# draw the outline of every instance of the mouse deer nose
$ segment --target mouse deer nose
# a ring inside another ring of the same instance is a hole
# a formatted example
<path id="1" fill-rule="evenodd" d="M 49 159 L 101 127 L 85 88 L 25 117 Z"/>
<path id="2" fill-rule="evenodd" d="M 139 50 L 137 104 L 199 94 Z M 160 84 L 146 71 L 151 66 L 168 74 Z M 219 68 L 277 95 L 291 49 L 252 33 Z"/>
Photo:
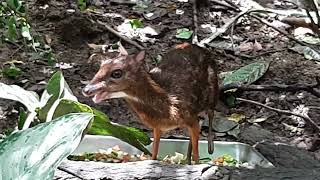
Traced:
<path id="1" fill-rule="evenodd" d="M 82 93 L 83 95 L 89 97 L 87 96 L 92 96 L 96 90 L 97 88 L 96 89 L 95 85 L 89 85 L 91 84 L 87 85 L 82 89 Z"/>

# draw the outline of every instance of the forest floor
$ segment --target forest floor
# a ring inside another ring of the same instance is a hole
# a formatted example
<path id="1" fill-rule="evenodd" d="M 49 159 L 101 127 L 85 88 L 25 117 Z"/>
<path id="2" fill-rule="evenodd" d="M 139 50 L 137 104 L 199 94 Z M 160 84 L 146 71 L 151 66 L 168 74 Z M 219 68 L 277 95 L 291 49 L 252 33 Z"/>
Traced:
<path id="1" fill-rule="evenodd" d="M 192 4 L 170 0 L 163 2 L 154 1 L 148 10 L 161 14 L 158 18 L 151 20 L 144 18 L 142 11 L 134 10 L 131 5 L 114 4 L 110 5 L 103 5 L 104 1 L 89 1 L 95 3 L 102 3 L 97 7 L 100 13 L 85 13 L 78 10 L 74 12 L 67 11 L 70 7 L 66 1 L 59 0 L 44 1 L 49 4 L 48 8 L 40 8 L 42 0 L 27 2 L 29 20 L 32 26 L 33 33 L 50 40 L 50 45 L 53 50 L 57 63 L 69 63 L 73 67 L 61 69 L 66 80 L 74 94 L 81 103 L 85 103 L 106 113 L 113 122 L 139 128 L 151 135 L 151 131 L 138 120 L 122 99 L 115 99 L 99 104 L 94 104 L 91 99 L 83 96 L 80 91 L 85 86 L 84 82 L 90 80 L 100 65 L 88 63 L 88 59 L 92 53 L 87 44 L 90 43 L 107 45 L 116 43 L 119 39 L 109 32 L 101 25 L 95 22 L 96 18 L 114 28 L 122 23 L 124 18 L 133 18 L 142 19 L 144 27 L 151 26 L 159 32 L 155 42 L 139 42 L 146 48 L 147 56 L 146 61 L 151 68 L 156 66 L 155 59 L 176 45 L 185 42 L 191 43 L 191 40 L 178 39 L 175 37 L 177 29 L 184 28 L 193 29 L 193 11 Z M 255 84 L 265 85 L 276 84 L 310 84 L 315 83 L 320 74 L 320 64 L 312 60 L 308 60 L 302 55 L 290 49 L 295 43 L 282 34 L 275 31 L 271 28 L 252 18 L 245 18 L 234 27 L 234 43 L 245 47 L 244 43 L 259 44 L 263 47 L 256 49 L 250 48 L 237 54 L 222 48 L 211 48 L 217 55 L 216 60 L 220 72 L 228 72 L 258 61 L 271 62 L 268 71 Z M 216 140 L 235 141 L 253 144 L 253 142 L 246 142 L 242 136 L 242 130 L 250 126 L 255 126 L 271 132 L 273 138 L 285 138 L 286 143 L 308 151 L 320 153 L 319 139 L 309 127 L 298 127 L 298 122 L 289 116 L 271 111 L 253 104 L 241 102 L 230 108 L 225 116 L 235 113 L 246 116 L 239 122 L 240 134 L 236 137 L 221 133 Z M 3 43 L 0 47 L 0 67 L 4 68 L 7 61 L 18 60 L 24 63 L 16 64 L 24 73 L 16 78 L 1 77 L 0 82 L 19 85 L 27 89 L 41 93 L 45 87 L 43 81 L 47 82 L 54 71 L 59 70 L 59 67 L 50 66 L 45 60 L 32 57 L 22 49 L 13 44 Z M 298 107 L 320 106 L 320 99 L 308 92 L 304 91 L 287 92 L 283 91 L 245 91 L 237 94 L 238 97 L 253 100 L 277 108 L 291 111 Z M 200 11 L 198 17 L 199 25 L 198 38 L 202 39 L 210 36 L 211 31 L 207 28 L 201 28 L 201 24 L 214 24 L 219 27 L 232 17 L 236 16 L 238 12 L 211 3 L 209 8 L 205 8 Z M 11 130 L 16 124 L 20 104 L 8 101 L 0 100 L 0 133 Z M 186 130 L 178 129 L 168 132 L 163 138 L 175 138 L 187 136 Z M 307 115 L 320 125 L 320 112 L 316 109 L 307 109 Z M 229 31 L 223 35 L 214 41 L 230 42 Z M 138 52 L 137 48 L 122 41 L 122 43 L 130 53 Z M 117 13 L 123 17 L 111 17 L 103 16 L 104 13 Z M 176 9 L 183 10 L 183 14 L 176 13 Z M 252 123 L 257 119 L 264 119 L 263 121 Z M 271 6 L 276 9 L 271 3 L 264 6 Z M 276 7 L 282 9 L 287 7 Z"/>

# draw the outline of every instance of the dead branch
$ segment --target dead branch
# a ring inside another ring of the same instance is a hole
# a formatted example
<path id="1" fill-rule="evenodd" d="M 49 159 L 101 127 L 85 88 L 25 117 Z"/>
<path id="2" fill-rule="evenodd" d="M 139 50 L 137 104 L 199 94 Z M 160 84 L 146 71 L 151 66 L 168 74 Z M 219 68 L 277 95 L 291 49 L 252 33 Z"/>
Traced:
<path id="1" fill-rule="evenodd" d="M 307 108 L 311 109 L 320 110 L 320 107 L 316 106 L 307 106 Z"/>
<path id="2" fill-rule="evenodd" d="M 302 118 L 308 122 L 317 132 L 320 132 L 320 128 L 312 119 L 307 116 L 305 116 L 301 114 L 292 112 L 287 110 L 283 110 L 275 108 L 262 104 L 262 103 L 251 100 L 240 98 L 236 98 L 236 100 L 253 104 L 260 106 L 265 108 L 276 112 L 282 114 L 288 115 L 292 115 Z"/>
<path id="3" fill-rule="evenodd" d="M 241 12 L 236 16 L 230 20 L 220 28 L 220 30 L 212 34 L 211 36 L 200 41 L 200 45 L 202 46 L 209 43 L 217 37 L 226 32 L 231 26 L 237 22 L 239 18 L 247 14 L 249 14 L 255 12 L 271 13 L 275 13 L 274 12 L 267 10 L 256 9 L 254 10 L 249 10 Z"/>
<path id="4" fill-rule="evenodd" d="M 226 7 L 235 11 L 238 12 L 240 11 L 238 8 L 230 4 L 229 5 L 230 1 L 229 2 L 225 2 L 217 0 L 210 0 L 210 2 L 213 2 L 215 4 Z"/>
<path id="5" fill-rule="evenodd" d="M 198 12 L 197 7 L 198 9 L 196 2 L 193 2 L 193 21 L 194 31 L 192 39 L 192 43 L 195 44 L 199 44 L 198 37 L 197 38 L 198 30 L 198 19 L 197 14 L 198 16 Z"/>
<path id="6" fill-rule="evenodd" d="M 226 85 L 221 87 L 220 90 L 222 92 L 232 89 L 236 89 L 242 91 L 288 91 L 292 92 L 301 91 L 306 91 L 314 95 L 315 96 L 320 98 L 320 91 L 317 91 L 316 88 L 320 88 L 320 81 L 318 77 L 317 79 L 317 83 L 311 84 L 300 84 L 286 85 L 282 84 L 266 85 L 247 85 L 238 83 L 234 83 Z"/>
<path id="7" fill-rule="evenodd" d="M 319 51 L 308 44 L 299 40 L 298 40 L 292 36 L 290 35 L 286 32 L 274 26 L 270 23 L 263 19 L 262 19 L 259 17 L 253 14 L 250 14 L 250 16 L 256 19 L 262 23 L 272 28 L 278 32 L 284 35 L 289 38 L 289 39 L 294 41 L 304 46 L 306 46 L 310 48 L 319 53 L 320 53 Z"/>
<path id="8" fill-rule="evenodd" d="M 136 2 L 135 1 L 121 0 L 110 0 L 110 3 L 118 4 L 125 5 L 136 5 Z"/>
<path id="9" fill-rule="evenodd" d="M 136 47 L 140 50 L 146 49 L 144 47 L 140 45 L 136 42 L 126 37 L 121 35 L 115 30 L 107 24 L 98 20 L 96 22 L 101 25 L 105 27 L 107 30 L 108 31 L 121 39 L 126 42 Z"/>
<path id="10" fill-rule="evenodd" d="M 235 11 L 240 11 L 240 10 L 237 5 L 236 5 L 230 0 L 223 0 L 230 5 L 231 6 L 232 6 L 238 10 Z"/>

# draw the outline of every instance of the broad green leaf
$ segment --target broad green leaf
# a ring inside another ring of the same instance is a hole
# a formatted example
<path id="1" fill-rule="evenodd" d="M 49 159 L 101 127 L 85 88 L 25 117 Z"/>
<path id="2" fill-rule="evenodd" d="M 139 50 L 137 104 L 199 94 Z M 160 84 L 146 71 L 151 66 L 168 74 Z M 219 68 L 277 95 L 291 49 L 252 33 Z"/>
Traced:
<path id="1" fill-rule="evenodd" d="M 23 37 L 27 39 L 27 40 L 31 41 L 32 39 L 30 32 L 30 29 L 26 26 L 22 26 L 21 31 L 22 38 Z"/>
<path id="2" fill-rule="evenodd" d="M 103 113 L 88 106 L 75 101 L 67 100 L 61 100 L 59 105 L 58 105 L 54 114 L 54 117 L 58 117 L 64 114 L 75 112 L 89 112 L 94 114 L 95 116 L 93 121 L 88 129 L 88 133 L 94 135 L 109 135 L 117 138 L 123 141 L 128 143 L 142 151 L 149 154 L 149 151 L 143 145 L 149 145 L 151 142 L 150 138 L 143 132 L 137 129 L 113 123 L 110 122 L 108 116 Z"/>
<path id="3" fill-rule="evenodd" d="M 51 108 L 53 108 L 52 112 L 56 108 L 52 106 L 54 105 L 58 105 L 58 103 L 54 103 L 58 100 L 63 98 L 72 100 L 77 101 L 77 99 L 72 93 L 61 72 L 57 71 L 51 78 L 48 83 L 46 88 L 41 97 L 41 105 L 45 105 L 40 109 L 39 114 L 39 119 L 43 121 L 49 121 L 53 118 L 49 116 L 47 116 Z"/>
<path id="4" fill-rule="evenodd" d="M 133 19 L 129 21 L 131 26 L 133 29 L 142 28 L 143 26 L 143 24 L 141 20 L 137 19 Z"/>
<path id="5" fill-rule="evenodd" d="M 320 38 L 319 37 L 309 36 L 305 36 L 305 35 L 301 37 L 298 37 L 298 39 L 303 41 L 309 44 L 319 45 L 320 43 Z"/>
<path id="6" fill-rule="evenodd" d="M 11 16 L 8 21 L 7 25 L 8 27 L 7 37 L 10 41 L 14 41 L 13 42 L 17 40 L 18 36 L 18 35 L 16 27 L 16 22 L 14 16 Z"/>
<path id="7" fill-rule="evenodd" d="M 19 107 L 19 116 L 18 125 L 18 129 L 21 130 L 22 129 L 24 124 L 25 124 L 27 117 L 27 112 L 21 107 Z"/>
<path id="8" fill-rule="evenodd" d="M 218 132 L 227 132 L 231 130 L 237 126 L 238 124 L 239 123 L 230 120 L 229 121 L 227 117 L 218 117 L 220 118 L 215 118 L 215 121 L 213 121 L 213 126 L 212 126 L 215 131 Z"/>
<path id="9" fill-rule="evenodd" d="M 238 137 L 240 133 L 240 125 L 237 125 L 236 127 L 231 130 L 227 132 L 227 134 L 235 137 L 235 138 L 239 138 Z"/>
<path id="10" fill-rule="evenodd" d="M 106 116 L 102 117 L 95 118 L 89 130 L 88 134 L 97 135 L 110 135 L 130 144 L 143 152 L 147 154 L 151 154 L 145 147 L 144 145 L 147 145 L 151 143 L 151 141 L 147 135 L 143 132 L 137 129 L 114 123 L 107 121 L 106 122 L 107 116 L 105 115 Z"/>
<path id="11" fill-rule="evenodd" d="M 19 11 L 19 9 L 20 9 L 22 5 L 20 1 L 18 0 L 6 0 L 7 5 L 13 10 L 15 11 Z"/>
<path id="12" fill-rule="evenodd" d="M 225 77 L 222 84 L 225 85 L 231 84 L 233 83 L 250 84 L 256 81 L 265 74 L 268 69 L 269 66 L 269 62 L 256 62 L 251 64 L 250 64 L 243 67 L 235 71 L 231 74 L 226 76 Z"/>
<path id="13" fill-rule="evenodd" d="M 53 178 L 54 171 L 63 159 L 64 159 L 76 149 L 80 142 L 83 131 L 89 122 L 93 117 L 93 115 L 89 113 L 78 113 L 76 114 L 69 114 L 61 117 L 50 122 L 40 124 L 34 127 L 12 134 L 0 143 L 0 157 L 1 161 L 0 166 L 0 179 L 9 180 L 19 179 L 20 180 L 28 180 L 35 179 L 48 180 Z"/>
<path id="14" fill-rule="evenodd" d="M 320 61 L 320 56 L 319 52 L 316 51 L 308 47 L 304 47 L 306 48 L 303 50 L 304 57 L 309 60 L 311 60 Z"/>
<path id="15" fill-rule="evenodd" d="M 36 108 L 40 107 L 39 97 L 36 93 L 31 91 L 27 91 L 20 87 L 15 85 L 8 85 L 1 83 L 0 84 L 0 98 L 16 101 L 20 102 L 21 103 L 27 108 L 29 112 L 25 119 L 19 119 L 18 125 L 20 130 L 21 129 L 27 129 L 33 121 L 37 114 L 36 112 Z"/>
<path id="16" fill-rule="evenodd" d="M 22 70 L 14 65 L 10 65 L 12 66 L 5 68 L 2 70 L 2 74 L 6 76 L 11 78 L 15 78 L 21 75 L 22 75 Z"/>
<path id="17" fill-rule="evenodd" d="M 290 48 L 292 50 L 300 54 L 303 54 L 306 59 L 311 60 L 320 61 L 320 53 L 314 50 L 307 46 L 303 46 L 299 44 L 296 44 L 294 47 Z"/>
<path id="18" fill-rule="evenodd" d="M 176 34 L 176 38 L 183 39 L 190 39 L 191 35 L 192 37 L 193 31 L 188 29 L 189 28 L 181 28 L 183 29 L 178 29 Z"/>
<path id="19" fill-rule="evenodd" d="M 16 101 L 17 101 L 21 103 L 31 112 L 35 111 L 39 104 L 39 96 L 34 92 L 25 90 L 22 88 L 16 85 L 7 85 L 3 83 L 0 83 L 0 98 Z"/>

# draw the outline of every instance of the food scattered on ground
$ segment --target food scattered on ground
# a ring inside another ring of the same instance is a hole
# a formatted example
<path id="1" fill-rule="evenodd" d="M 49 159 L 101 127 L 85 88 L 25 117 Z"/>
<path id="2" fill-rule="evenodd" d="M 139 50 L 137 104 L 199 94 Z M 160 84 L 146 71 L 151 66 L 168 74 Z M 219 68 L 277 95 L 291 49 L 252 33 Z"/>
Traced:
<path id="1" fill-rule="evenodd" d="M 235 159 L 230 155 L 226 154 L 225 155 L 218 157 L 212 160 L 213 164 L 221 166 L 229 166 L 242 167 L 246 167 L 248 168 L 252 166 L 251 164 L 250 166 L 250 164 L 246 162 L 242 162 Z"/>
<path id="2" fill-rule="evenodd" d="M 111 163 L 118 163 L 133 162 L 146 160 L 150 160 L 152 158 L 148 155 L 143 154 L 145 153 L 139 154 L 134 154 L 132 155 L 126 152 L 122 151 L 121 150 L 119 146 L 118 145 L 113 147 L 106 150 L 101 149 L 97 151 L 99 152 L 93 153 L 85 153 L 81 155 L 71 155 L 67 158 L 70 160 L 77 161 L 95 161 Z M 223 166 L 248 167 L 246 168 L 249 168 L 253 166 L 246 162 L 241 162 L 234 159 L 231 155 L 225 154 L 214 159 L 206 158 L 205 158 L 199 161 L 202 163 L 213 163 L 214 165 Z M 161 159 L 162 162 L 170 164 L 179 164 L 183 165 L 187 164 L 187 159 L 185 155 L 181 153 L 177 152 L 176 151 L 174 156 L 173 156 L 168 155 Z"/>
<path id="3" fill-rule="evenodd" d="M 106 150 L 100 149 L 98 152 L 94 153 L 85 153 L 81 155 L 71 155 L 67 158 L 70 160 L 77 161 L 95 161 L 113 163 L 119 163 L 132 162 L 146 160 L 150 159 L 152 158 L 148 155 L 146 155 L 143 153 L 140 155 L 131 155 L 125 152 L 121 151 L 119 146 L 115 146 L 111 148 L 109 148 Z"/>

